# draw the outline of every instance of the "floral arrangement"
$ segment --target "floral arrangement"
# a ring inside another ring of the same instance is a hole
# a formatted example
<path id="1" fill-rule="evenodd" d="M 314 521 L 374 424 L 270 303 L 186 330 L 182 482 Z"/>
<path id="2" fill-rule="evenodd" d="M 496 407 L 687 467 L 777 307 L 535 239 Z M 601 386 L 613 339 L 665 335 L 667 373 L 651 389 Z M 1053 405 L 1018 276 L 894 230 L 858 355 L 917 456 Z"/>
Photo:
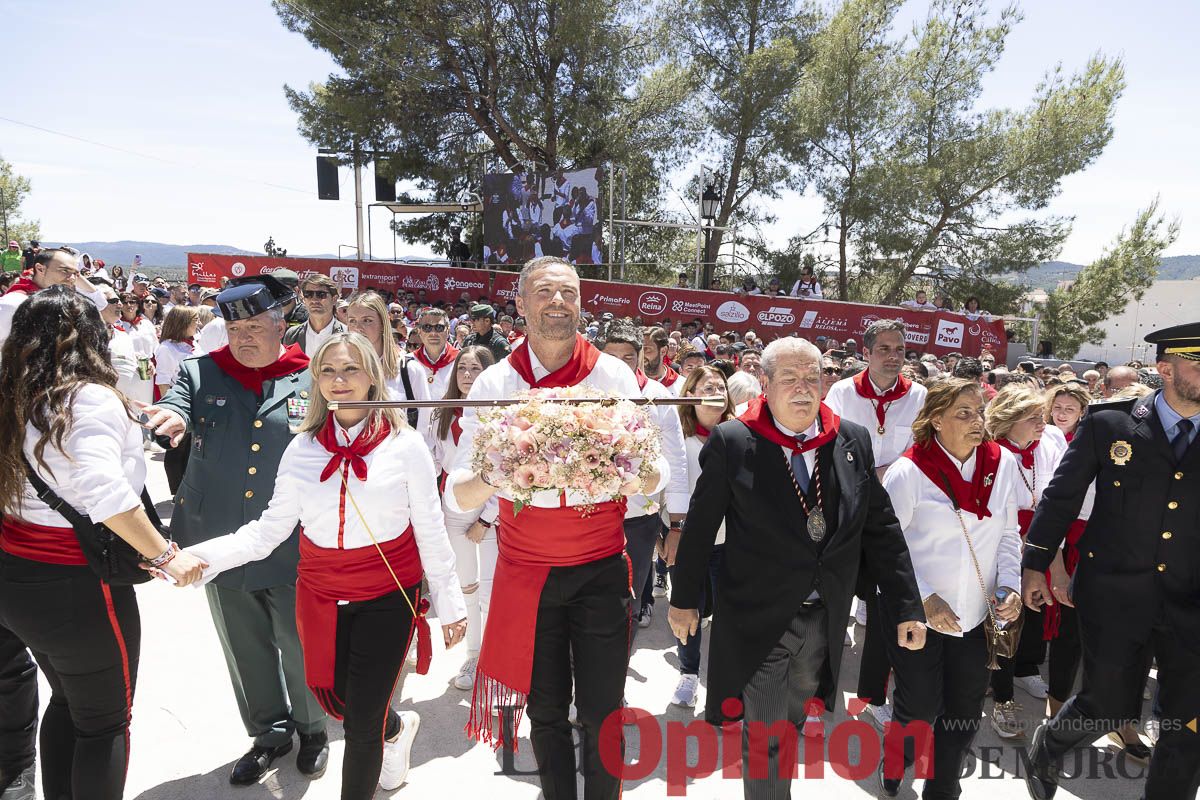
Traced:
<path id="1" fill-rule="evenodd" d="M 598 502 L 619 498 L 626 483 L 647 479 L 661 451 L 660 431 L 645 407 L 579 386 L 555 389 L 535 389 L 516 396 L 527 401 L 517 405 L 479 409 L 479 425 L 474 441 L 472 467 L 489 483 L 512 496 L 515 514 L 531 502 L 534 494 L 543 490 L 575 491 Z M 567 403 L 547 402 L 554 398 L 588 399 L 596 402 Z"/>

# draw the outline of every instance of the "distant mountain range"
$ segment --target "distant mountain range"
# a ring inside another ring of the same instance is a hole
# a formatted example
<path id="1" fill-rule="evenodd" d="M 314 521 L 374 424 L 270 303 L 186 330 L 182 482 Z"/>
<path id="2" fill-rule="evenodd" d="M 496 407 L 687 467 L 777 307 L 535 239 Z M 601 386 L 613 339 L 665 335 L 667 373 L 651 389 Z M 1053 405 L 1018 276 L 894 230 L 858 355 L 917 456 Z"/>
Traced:
<path id="1" fill-rule="evenodd" d="M 181 245 L 136 241 L 118 241 L 114 242 L 69 242 L 72 246 L 110 264 L 130 265 L 135 254 L 140 254 L 147 269 L 162 268 L 172 270 L 186 268 L 186 254 L 191 251 L 233 255 L 265 255 L 261 253 L 224 245 L 203 244 Z M 1059 261 L 1050 261 L 1033 268 L 1022 276 L 1022 281 L 1033 287 L 1054 289 L 1059 281 L 1072 280 L 1083 267 L 1080 265 Z M 1185 255 L 1164 258 L 1160 266 L 1159 280 L 1185 280 L 1200 277 L 1200 255 Z M 338 255 L 326 253 L 300 256 L 333 259 Z M 419 256 L 401 256 L 400 260 L 424 260 Z"/>

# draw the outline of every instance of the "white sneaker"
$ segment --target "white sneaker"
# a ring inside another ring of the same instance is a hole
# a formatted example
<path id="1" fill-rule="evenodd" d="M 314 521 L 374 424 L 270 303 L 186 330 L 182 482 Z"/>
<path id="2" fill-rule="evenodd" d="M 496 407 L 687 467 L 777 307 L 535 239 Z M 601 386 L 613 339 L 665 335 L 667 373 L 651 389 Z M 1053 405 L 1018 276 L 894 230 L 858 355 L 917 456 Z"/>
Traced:
<path id="1" fill-rule="evenodd" d="M 30 766 L 19 775 L 0 795 L 0 800 L 36 800 L 36 766 Z"/>
<path id="2" fill-rule="evenodd" d="M 410 666 L 414 666 L 418 663 L 417 646 L 417 637 L 414 636 L 409 649 L 406 655 L 406 663 Z"/>
<path id="3" fill-rule="evenodd" d="M 399 712 L 403 727 L 395 741 L 385 741 L 382 767 L 379 780 L 379 786 L 386 791 L 397 789 L 405 782 L 410 765 L 411 749 L 419 728 L 420 716 L 414 711 Z"/>
<path id="4" fill-rule="evenodd" d="M 867 623 L 867 610 L 865 602 L 858 600 L 856 603 L 854 618 L 857 624 L 865 627 Z"/>
<path id="5" fill-rule="evenodd" d="M 697 701 L 698 676 L 690 674 L 682 674 L 670 702 L 672 704 L 687 707 L 694 708 Z"/>
<path id="6" fill-rule="evenodd" d="M 478 658 L 477 654 L 468 657 L 453 680 L 453 684 L 457 689 L 466 691 L 473 688 Z"/>
<path id="7" fill-rule="evenodd" d="M 868 704 L 865 709 L 870 719 L 882 730 L 886 730 L 886 725 L 893 721 L 893 716 L 894 710 L 890 701 L 885 701 L 884 705 L 878 705 Z"/>
<path id="8" fill-rule="evenodd" d="M 652 596 L 656 598 L 666 597 L 668 593 L 667 579 L 667 575 L 660 575 L 656 573 L 652 592 Z"/>
<path id="9" fill-rule="evenodd" d="M 1048 695 L 1048 686 L 1039 674 L 1029 676 L 1014 678 L 1014 684 L 1022 689 L 1031 696 L 1037 699 L 1045 699 Z"/>
<path id="10" fill-rule="evenodd" d="M 649 627 L 652 623 L 653 609 L 653 605 L 647 604 L 642 606 L 638 614 L 637 623 L 638 627 L 644 629 Z"/>
<path id="11" fill-rule="evenodd" d="M 578 720 L 578 714 L 576 705 L 572 702 L 569 706 L 568 713 L 568 722 L 574 727 L 580 727 Z"/>

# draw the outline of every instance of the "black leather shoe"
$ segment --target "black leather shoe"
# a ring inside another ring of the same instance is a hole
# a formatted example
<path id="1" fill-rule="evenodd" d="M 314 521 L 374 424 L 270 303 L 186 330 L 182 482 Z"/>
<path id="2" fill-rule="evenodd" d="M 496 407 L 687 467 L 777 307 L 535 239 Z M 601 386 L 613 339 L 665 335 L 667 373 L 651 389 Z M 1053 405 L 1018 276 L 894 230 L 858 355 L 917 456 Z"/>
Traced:
<path id="1" fill-rule="evenodd" d="M 885 796 L 890 797 L 897 797 L 903 779 L 886 777 L 884 771 L 885 759 L 881 756 L 877 774 L 880 789 Z"/>
<path id="2" fill-rule="evenodd" d="M 251 785 L 261 779 L 274 761 L 292 750 L 293 744 L 290 740 L 278 747 L 272 748 L 255 745 L 237 761 L 230 775 L 230 781 L 231 785 L 244 786 Z"/>
<path id="3" fill-rule="evenodd" d="M 1057 766 L 1047 751 L 1045 743 L 1048 722 L 1043 722 L 1036 730 L 1031 741 L 1029 765 L 1025 777 L 1028 792 L 1033 800 L 1051 800 L 1056 793 L 1059 777 Z"/>
<path id="4" fill-rule="evenodd" d="M 314 780 L 319 778 L 326 772 L 329 752 L 328 737 L 325 732 L 310 735 L 300 734 L 300 745 L 297 758 L 297 767 L 300 772 L 309 778 Z"/>

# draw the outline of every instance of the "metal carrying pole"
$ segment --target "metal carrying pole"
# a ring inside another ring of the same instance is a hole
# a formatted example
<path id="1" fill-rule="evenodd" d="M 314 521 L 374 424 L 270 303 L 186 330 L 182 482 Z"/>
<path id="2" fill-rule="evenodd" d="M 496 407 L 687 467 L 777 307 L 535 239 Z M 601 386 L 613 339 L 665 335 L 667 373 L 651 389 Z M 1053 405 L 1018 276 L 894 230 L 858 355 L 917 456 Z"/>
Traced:
<path id="1" fill-rule="evenodd" d="M 687 406 L 724 408 L 727 402 L 725 397 L 714 397 L 653 398 L 635 397 L 559 398 L 553 397 L 531 398 L 424 400 L 332 401 L 327 404 L 330 411 L 342 410 L 400 408 L 477 408 L 500 407 L 524 404 L 536 399 L 540 402 L 573 405 L 590 404 L 613 405 L 619 402 L 629 402 L 635 405 L 658 406 Z"/>

